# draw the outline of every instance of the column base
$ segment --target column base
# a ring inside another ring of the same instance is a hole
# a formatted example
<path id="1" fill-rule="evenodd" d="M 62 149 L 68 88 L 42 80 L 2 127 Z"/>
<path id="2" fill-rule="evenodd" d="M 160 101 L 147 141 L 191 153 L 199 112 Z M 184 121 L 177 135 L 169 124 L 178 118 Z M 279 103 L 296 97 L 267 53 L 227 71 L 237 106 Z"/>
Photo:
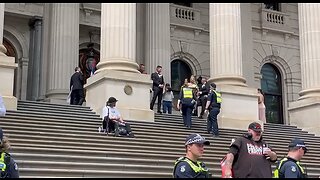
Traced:
<path id="1" fill-rule="evenodd" d="M 52 90 L 48 90 L 46 94 L 47 98 L 44 99 L 45 102 L 60 104 L 68 104 L 66 100 L 69 93 L 70 92 L 66 89 L 56 89 Z"/>
<path id="2" fill-rule="evenodd" d="M 222 97 L 221 110 L 218 116 L 218 121 L 219 127 L 224 128 L 247 130 L 248 126 L 251 122 L 258 122 L 263 125 L 262 121 L 258 120 L 258 99 L 257 90 L 254 88 L 236 86 L 224 85 L 220 85 L 216 87 L 221 93 Z"/>
<path id="3" fill-rule="evenodd" d="M 17 65 L 15 62 L 15 58 L 13 57 L 4 56 L 0 56 L 0 93 L 3 97 L 5 106 L 6 106 L 6 109 L 11 110 L 17 110 L 17 101 L 16 97 L 13 96 L 14 76 L 14 71 L 16 67 L 17 69 Z M 1 44 L 0 47 L 1 49 Z"/>
<path id="4" fill-rule="evenodd" d="M 320 123 L 319 119 L 320 115 L 320 97 L 314 97 L 312 98 L 307 98 L 290 103 L 289 106 L 288 110 L 289 114 L 290 125 L 294 125 L 298 127 L 298 128 L 302 128 L 302 130 L 307 131 L 316 135 L 320 135 Z"/>
<path id="5" fill-rule="evenodd" d="M 214 82 L 215 84 L 220 85 L 220 84 L 229 85 L 238 86 L 247 87 L 246 81 L 245 78 L 244 78 L 240 76 L 222 76 L 218 77 L 211 78 L 207 81 L 210 83 Z"/>
<path id="6" fill-rule="evenodd" d="M 106 104 L 107 99 L 112 96 L 119 100 L 117 103 L 117 107 L 125 120 L 148 121 L 154 122 L 154 112 L 148 108 L 150 108 L 150 92 L 149 92 L 152 82 L 151 84 L 150 76 L 148 75 L 136 73 L 119 71 L 111 70 L 106 70 L 98 73 L 88 79 L 85 88 L 87 91 L 86 96 L 86 100 L 87 106 L 91 107 L 94 111 L 101 115 L 103 108 Z"/>
<path id="7" fill-rule="evenodd" d="M 97 66 L 98 70 L 94 73 L 97 74 L 100 72 L 111 70 L 124 71 L 126 72 L 139 73 L 138 68 L 139 67 L 136 62 L 132 62 L 128 59 L 118 59 L 120 58 L 114 59 L 115 58 L 111 59 L 107 59 L 109 60 L 105 62 L 104 61 L 99 63 Z"/>

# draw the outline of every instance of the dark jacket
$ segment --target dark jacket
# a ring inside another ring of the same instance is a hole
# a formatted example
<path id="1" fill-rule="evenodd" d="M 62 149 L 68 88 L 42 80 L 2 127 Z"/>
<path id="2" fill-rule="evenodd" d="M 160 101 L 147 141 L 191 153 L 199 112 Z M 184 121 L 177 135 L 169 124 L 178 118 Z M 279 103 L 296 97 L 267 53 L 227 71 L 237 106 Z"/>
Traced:
<path id="1" fill-rule="evenodd" d="M 151 78 L 153 81 L 152 89 L 154 90 L 155 88 L 159 88 L 159 85 L 162 84 L 163 86 L 164 82 L 163 74 L 160 78 L 158 74 L 158 73 L 155 72 L 151 74 Z"/>
<path id="2" fill-rule="evenodd" d="M 208 95 L 210 91 L 210 87 L 209 83 L 206 83 L 204 86 L 200 85 L 199 87 L 199 91 L 203 92 L 200 94 L 200 97 L 206 95 Z"/>
<path id="3" fill-rule="evenodd" d="M 73 86 L 72 90 L 83 89 L 83 85 L 84 83 L 83 78 L 83 74 L 79 72 L 75 72 L 71 77 L 70 84 L 70 89 L 71 91 L 71 86 Z"/>

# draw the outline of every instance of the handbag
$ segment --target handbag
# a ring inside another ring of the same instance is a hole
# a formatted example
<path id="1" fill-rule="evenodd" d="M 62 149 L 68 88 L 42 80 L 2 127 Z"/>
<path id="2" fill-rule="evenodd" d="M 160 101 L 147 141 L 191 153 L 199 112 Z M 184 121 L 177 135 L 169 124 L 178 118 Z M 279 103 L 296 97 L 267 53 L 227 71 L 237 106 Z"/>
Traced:
<path id="1" fill-rule="evenodd" d="M 128 134 L 126 128 L 124 124 L 119 124 L 118 129 L 119 135 L 126 136 Z"/>

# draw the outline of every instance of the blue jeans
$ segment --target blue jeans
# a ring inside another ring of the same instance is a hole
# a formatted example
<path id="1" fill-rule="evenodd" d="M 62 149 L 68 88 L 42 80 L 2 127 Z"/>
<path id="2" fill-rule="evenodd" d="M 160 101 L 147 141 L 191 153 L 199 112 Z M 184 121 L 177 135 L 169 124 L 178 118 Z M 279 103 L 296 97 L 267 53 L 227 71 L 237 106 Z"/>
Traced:
<path id="1" fill-rule="evenodd" d="M 168 109 L 168 114 L 172 114 L 172 101 L 167 101 L 163 100 L 163 113 L 166 113 Z"/>
<path id="2" fill-rule="evenodd" d="M 219 131 L 218 127 L 217 116 L 220 112 L 220 108 L 215 107 L 214 106 L 211 110 L 207 119 L 207 130 L 208 132 L 212 131 L 213 135 L 219 135 Z"/>
<path id="3" fill-rule="evenodd" d="M 181 108 L 182 112 L 183 119 L 184 121 L 184 125 L 188 127 L 189 128 L 191 128 L 192 122 L 192 118 L 191 120 L 192 113 L 194 106 L 194 104 L 190 103 L 185 103 L 187 104 L 182 104 Z"/>

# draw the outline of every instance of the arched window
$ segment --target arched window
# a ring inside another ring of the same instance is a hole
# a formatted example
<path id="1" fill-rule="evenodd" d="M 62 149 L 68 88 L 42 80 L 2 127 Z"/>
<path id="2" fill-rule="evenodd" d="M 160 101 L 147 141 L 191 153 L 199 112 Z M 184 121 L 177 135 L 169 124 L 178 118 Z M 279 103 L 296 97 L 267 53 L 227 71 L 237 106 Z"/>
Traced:
<path id="1" fill-rule="evenodd" d="M 264 65 L 263 66 L 261 70 L 262 77 L 261 84 L 261 89 L 263 90 L 265 99 L 266 112 L 266 116 L 267 122 L 272 123 L 283 124 L 283 113 L 282 108 L 283 110 L 282 99 L 282 88 L 281 75 L 278 69 L 278 68 L 271 64 L 268 63 Z"/>
<path id="2" fill-rule="evenodd" d="M 171 63 L 171 85 L 173 92 L 175 95 L 179 93 L 180 91 L 181 86 L 183 85 L 184 81 L 185 78 L 189 78 L 192 74 L 191 68 L 190 68 L 188 64 L 183 61 L 179 59 L 175 60 L 174 59 Z"/>

